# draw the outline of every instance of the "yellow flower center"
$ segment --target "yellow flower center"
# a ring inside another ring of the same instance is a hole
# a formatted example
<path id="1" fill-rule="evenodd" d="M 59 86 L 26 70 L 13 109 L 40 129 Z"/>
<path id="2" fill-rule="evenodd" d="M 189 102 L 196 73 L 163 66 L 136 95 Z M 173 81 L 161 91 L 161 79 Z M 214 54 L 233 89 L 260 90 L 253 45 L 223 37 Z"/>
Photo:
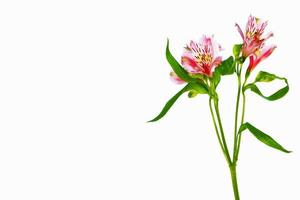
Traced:
<path id="1" fill-rule="evenodd" d="M 257 49 L 255 52 L 255 54 L 256 56 L 260 56 L 261 54 L 261 49 Z"/>
<path id="2" fill-rule="evenodd" d="M 257 24 L 260 23 L 261 20 L 259 20 L 261 19 L 256 17 L 255 19 Z"/>
<path id="3" fill-rule="evenodd" d="M 255 32 L 253 32 L 247 31 L 246 34 L 247 38 L 250 38 L 254 36 Z"/>
<path id="4" fill-rule="evenodd" d="M 196 56 L 197 62 L 200 63 L 210 63 L 212 60 L 212 56 L 209 54 L 200 54 Z"/>

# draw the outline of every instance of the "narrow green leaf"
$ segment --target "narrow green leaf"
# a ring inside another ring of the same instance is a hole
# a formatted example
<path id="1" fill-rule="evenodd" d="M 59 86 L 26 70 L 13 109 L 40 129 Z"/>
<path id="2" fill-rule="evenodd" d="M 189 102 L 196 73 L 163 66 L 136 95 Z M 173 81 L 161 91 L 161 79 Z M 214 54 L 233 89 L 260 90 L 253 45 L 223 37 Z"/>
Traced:
<path id="1" fill-rule="evenodd" d="M 252 125 L 250 123 L 246 122 L 240 127 L 239 134 L 240 134 L 246 129 L 248 129 L 258 140 L 267 145 L 271 147 L 286 153 L 288 153 L 292 152 L 287 150 L 283 147 L 271 137 L 263 132 Z"/>
<path id="2" fill-rule="evenodd" d="M 191 88 L 190 84 L 187 84 L 187 85 L 171 98 L 165 105 L 160 113 L 153 119 L 147 122 L 153 122 L 157 121 L 163 117 L 169 110 L 180 96 L 184 93 L 190 90 Z"/>
<path id="3" fill-rule="evenodd" d="M 166 54 L 166 58 L 168 62 L 171 66 L 173 70 L 177 75 L 179 77 L 183 80 L 187 82 L 196 82 L 196 79 L 191 78 L 188 73 L 177 61 L 173 56 L 170 51 L 169 48 L 169 40 L 167 40 Z"/>
<path id="4" fill-rule="evenodd" d="M 147 122 L 154 122 L 159 120 L 166 115 L 166 114 L 170 109 L 179 97 L 184 93 L 188 91 L 190 91 L 190 93 L 188 95 L 190 98 L 195 96 L 198 94 L 208 94 L 208 90 L 206 85 L 204 83 L 200 83 L 189 83 L 176 94 L 167 102 L 160 113 L 153 119 Z"/>
<path id="5" fill-rule="evenodd" d="M 289 89 L 289 85 L 287 79 L 282 77 L 279 77 L 273 74 L 271 74 L 267 72 L 262 71 L 258 73 L 254 82 L 249 84 L 244 87 L 244 91 L 248 89 L 262 97 L 267 100 L 272 101 L 277 100 L 283 97 L 288 93 Z M 263 94 L 255 83 L 260 82 L 270 82 L 276 80 L 276 79 L 281 80 L 283 80 L 286 84 L 286 86 L 280 89 L 274 93 L 269 96 L 267 96 Z"/>
<path id="6" fill-rule="evenodd" d="M 255 84 L 250 84 L 246 86 L 247 90 L 249 87 L 251 90 L 251 91 L 257 94 L 265 99 L 270 101 L 274 101 L 279 99 L 283 97 L 287 94 L 289 90 L 289 86 L 285 86 L 285 87 L 280 89 L 271 95 L 267 96 L 263 95 L 261 91 L 259 89 Z"/>
<path id="7" fill-rule="evenodd" d="M 218 66 L 215 70 L 219 72 L 222 75 L 229 75 L 234 73 L 235 72 L 234 59 L 231 55 L 230 57 L 223 61 L 220 66 Z"/>
<path id="8" fill-rule="evenodd" d="M 243 45 L 244 44 L 237 44 L 233 46 L 233 54 L 235 58 L 238 58 L 240 55 L 241 49 Z"/>

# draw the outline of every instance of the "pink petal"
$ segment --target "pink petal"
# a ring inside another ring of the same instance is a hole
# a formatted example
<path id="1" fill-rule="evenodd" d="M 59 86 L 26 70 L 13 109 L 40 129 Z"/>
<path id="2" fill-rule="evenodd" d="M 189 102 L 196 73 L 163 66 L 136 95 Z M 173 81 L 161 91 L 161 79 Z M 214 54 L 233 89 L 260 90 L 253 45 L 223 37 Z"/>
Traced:
<path id="1" fill-rule="evenodd" d="M 170 77 L 173 82 L 177 84 L 182 84 L 186 82 L 184 81 L 179 77 L 178 77 L 176 73 L 172 71 L 171 73 L 170 71 Z"/>
<path id="2" fill-rule="evenodd" d="M 205 35 L 203 35 L 200 41 L 200 44 L 204 45 L 203 46 L 207 45 L 208 46 L 212 46 L 212 37 L 208 37 Z"/>
<path id="3" fill-rule="evenodd" d="M 198 48 L 198 44 L 196 42 L 192 41 L 190 41 L 190 48 L 195 52 L 197 52 Z"/>
<path id="4" fill-rule="evenodd" d="M 236 25 L 237 29 L 243 40 L 245 40 L 244 37 L 245 39 L 243 32 L 238 24 L 236 22 L 235 27 Z"/>
<path id="5" fill-rule="evenodd" d="M 218 57 L 216 57 L 215 60 L 214 60 L 212 65 L 217 67 L 219 65 L 222 63 L 222 57 L 220 56 Z"/>
<path id="6" fill-rule="evenodd" d="M 254 18 L 251 14 L 248 18 L 248 19 L 246 27 L 246 31 L 253 30 L 255 28 L 256 24 L 255 16 Z"/>
<path id="7" fill-rule="evenodd" d="M 277 46 L 276 45 L 272 45 L 272 46 L 265 47 L 262 51 L 261 55 L 258 57 L 257 61 L 258 63 L 270 56 Z"/>
<path id="8" fill-rule="evenodd" d="M 212 51 L 211 53 L 213 57 L 217 57 L 218 56 L 220 51 L 224 50 L 220 44 L 216 42 L 218 41 L 214 40 L 213 36 L 212 35 L 211 43 L 212 47 Z"/>
<path id="9" fill-rule="evenodd" d="M 247 71 L 251 71 L 250 72 L 254 69 L 257 64 L 254 63 L 254 57 L 252 54 L 249 58 L 249 65 L 247 69 Z"/>
<path id="10" fill-rule="evenodd" d="M 181 60 L 181 62 L 183 66 L 188 72 L 193 73 L 197 73 L 198 71 L 198 65 L 196 61 L 193 59 L 195 59 L 189 52 L 185 52 L 182 57 Z"/>
<path id="11" fill-rule="evenodd" d="M 270 39 L 269 38 L 274 36 L 275 35 L 271 32 L 267 34 L 264 38 L 264 40 Z"/>
<path id="12" fill-rule="evenodd" d="M 249 66 L 247 70 L 250 71 L 251 71 L 262 61 L 270 56 L 275 49 L 276 47 L 276 45 L 271 45 L 273 46 L 266 47 L 263 49 L 261 54 L 257 56 L 251 55 L 250 57 Z"/>
<path id="13" fill-rule="evenodd" d="M 261 19 L 260 21 L 261 21 L 257 26 L 259 27 L 257 27 L 259 30 L 261 34 L 262 34 L 264 30 L 268 24 L 268 21 L 264 21 L 264 23 Z"/>

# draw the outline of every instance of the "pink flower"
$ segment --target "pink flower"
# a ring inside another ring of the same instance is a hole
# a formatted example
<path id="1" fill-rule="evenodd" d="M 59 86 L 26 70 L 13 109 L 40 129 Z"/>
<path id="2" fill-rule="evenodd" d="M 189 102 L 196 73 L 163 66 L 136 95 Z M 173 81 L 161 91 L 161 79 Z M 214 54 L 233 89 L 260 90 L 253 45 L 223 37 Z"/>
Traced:
<path id="1" fill-rule="evenodd" d="M 248 67 L 247 71 L 251 72 L 260 62 L 270 56 L 276 47 L 276 45 L 271 45 L 273 46 L 265 47 L 261 50 L 259 51 L 255 54 L 250 56 L 249 66 Z"/>
<path id="2" fill-rule="evenodd" d="M 242 55 L 245 59 L 246 58 L 251 55 L 256 53 L 258 51 L 264 46 L 264 42 L 269 38 L 273 36 L 273 33 L 271 32 L 264 37 L 262 36 L 267 25 L 267 21 L 263 21 L 251 15 L 250 15 L 247 22 L 245 34 L 243 32 L 238 24 L 236 24 L 236 26 L 243 40 Z"/>
<path id="3" fill-rule="evenodd" d="M 170 77 L 172 81 L 178 84 L 182 84 L 186 82 L 184 81 L 179 77 L 178 77 L 176 73 L 172 71 L 171 73 L 170 71 Z"/>
<path id="4" fill-rule="evenodd" d="M 214 41 L 213 36 L 212 37 L 208 37 L 204 35 L 200 41 L 201 42 L 197 43 L 193 41 L 189 42 L 191 43 L 185 47 L 185 51 L 182 57 L 181 61 L 183 66 L 189 73 L 196 74 L 203 74 L 207 76 L 211 77 L 216 67 L 221 64 L 222 60 L 222 57 L 218 55 L 219 51 L 221 50 L 221 46 Z"/>

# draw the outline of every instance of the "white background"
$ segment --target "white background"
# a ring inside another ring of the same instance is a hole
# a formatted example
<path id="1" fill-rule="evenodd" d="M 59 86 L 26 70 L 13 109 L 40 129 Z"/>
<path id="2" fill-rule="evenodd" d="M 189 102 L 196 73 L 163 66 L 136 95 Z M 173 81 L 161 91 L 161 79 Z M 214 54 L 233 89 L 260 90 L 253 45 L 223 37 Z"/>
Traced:
<path id="1" fill-rule="evenodd" d="M 112 200 L 194 200 L 199 199 L 226 200 L 233 199 L 229 172 L 217 142 L 208 110 L 208 100 L 206 96 L 193 99 L 182 96 L 163 120 L 156 123 L 145 123 L 159 112 L 166 101 L 182 87 L 174 84 L 169 80 L 170 69 L 164 57 L 166 39 L 170 37 L 170 48 L 176 58 L 180 59 L 183 47 L 190 39 L 198 39 L 204 34 L 213 34 L 226 50 L 222 53 L 225 59 L 230 53 L 232 44 L 242 42 L 234 26 L 235 21 L 244 27 L 249 13 L 270 21 L 267 30 L 275 32 L 275 37 L 268 42 L 279 45 L 272 56 L 261 64 L 255 71 L 266 70 L 288 78 L 292 89 L 284 99 L 270 103 L 253 94 L 248 93 L 246 120 L 270 134 L 293 153 L 287 154 L 272 149 L 259 142 L 249 133 L 244 134 L 238 168 L 238 176 L 242 200 L 300 200 L 300 170 L 299 93 L 299 7 L 296 1 L 262 1 L 258 0 L 240 1 L 191 0 L 179 1 L 140 1 L 136 0 L 86 1 L 67 0 L 37 1 L 11 1 L 0 2 L 0 200 L 42 200 L 46 199 L 65 200 L 71 199 Z M 223 78 L 220 88 L 222 116 L 230 142 L 233 129 L 233 111 L 236 91 L 235 76 Z M 276 88 L 271 87 L 263 91 L 269 93 Z"/>

